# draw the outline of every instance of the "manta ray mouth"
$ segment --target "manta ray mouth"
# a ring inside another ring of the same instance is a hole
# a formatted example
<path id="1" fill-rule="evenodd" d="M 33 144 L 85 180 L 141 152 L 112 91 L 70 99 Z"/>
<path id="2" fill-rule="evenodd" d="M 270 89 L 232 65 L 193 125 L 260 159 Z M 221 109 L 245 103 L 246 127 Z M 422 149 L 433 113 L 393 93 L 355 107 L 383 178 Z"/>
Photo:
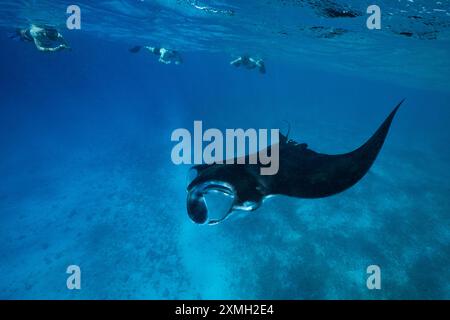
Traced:
<path id="1" fill-rule="evenodd" d="M 236 191 L 234 187 L 230 184 L 225 182 L 219 181 L 209 181 L 198 185 L 192 188 L 188 193 L 187 200 L 187 204 L 188 214 L 192 221 L 198 224 L 203 224 L 207 223 L 211 225 L 216 224 L 226 219 L 233 210 L 234 199 L 236 198 Z M 207 204 L 205 199 L 205 195 L 212 192 L 217 192 L 233 199 L 233 202 L 228 210 L 223 217 L 219 219 L 209 220 L 209 212 Z"/>

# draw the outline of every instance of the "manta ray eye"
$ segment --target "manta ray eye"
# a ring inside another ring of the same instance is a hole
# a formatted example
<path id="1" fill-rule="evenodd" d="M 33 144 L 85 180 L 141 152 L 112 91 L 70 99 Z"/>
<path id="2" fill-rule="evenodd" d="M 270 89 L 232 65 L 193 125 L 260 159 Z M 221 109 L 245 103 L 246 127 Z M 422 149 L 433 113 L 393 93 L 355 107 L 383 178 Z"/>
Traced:
<path id="1" fill-rule="evenodd" d="M 208 222 L 208 224 L 216 224 L 226 219 L 231 212 L 232 211 L 235 197 L 235 189 L 229 184 L 218 181 L 209 181 L 193 187 L 188 193 L 187 202 L 188 213 L 190 218 L 197 224 L 203 224 Z"/>

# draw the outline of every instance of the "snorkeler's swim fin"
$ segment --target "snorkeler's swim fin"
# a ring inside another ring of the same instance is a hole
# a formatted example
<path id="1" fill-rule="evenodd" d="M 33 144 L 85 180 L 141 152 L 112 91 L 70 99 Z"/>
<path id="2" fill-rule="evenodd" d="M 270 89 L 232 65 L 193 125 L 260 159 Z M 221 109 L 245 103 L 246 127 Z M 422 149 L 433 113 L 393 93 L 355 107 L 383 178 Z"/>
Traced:
<path id="1" fill-rule="evenodd" d="M 131 48 L 130 47 L 129 52 L 133 53 L 137 53 L 141 50 L 142 46 L 135 46 Z"/>
<path id="2" fill-rule="evenodd" d="M 11 40 L 16 40 L 16 41 L 20 40 L 20 29 L 17 29 L 13 32 L 9 32 L 8 34 L 8 38 L 13 39 Z"/>
<path id="3" fill-rule="evenodd" d="M 266 69 L 265 64 L 263 60 L 259 60 L 257 64 L 260 72 L 261 74 L 265 74 L 266 73 Z"/>

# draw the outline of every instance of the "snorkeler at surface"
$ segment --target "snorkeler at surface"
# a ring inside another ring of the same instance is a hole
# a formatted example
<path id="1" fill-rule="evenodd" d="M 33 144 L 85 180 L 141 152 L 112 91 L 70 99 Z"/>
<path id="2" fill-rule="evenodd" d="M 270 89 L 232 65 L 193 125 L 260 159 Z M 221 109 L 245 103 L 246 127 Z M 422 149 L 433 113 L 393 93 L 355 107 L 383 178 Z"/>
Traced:
<path id="1" fill-rule="evenodd" d="M 20 40 L 26 42 L 34 42 L 35 46 L 39 51 L 48 52 L 53 52 L 60 51 L 64 49 L 70 49 L 70 47 L 65 40 L 61 33 L 55 28 L 50 26 L 46 26 L 36 25 L 32 24 L 29 28 L 23 29 L 17 29 L 15 34 L 11 38 Z"/>
<path id="2" fill-rule="evenodd" d="M 169 64 L 173 63 L 177 65 L 181 64 L 183 61 L 181 55 L 176 51 L 164 48 L 160 48 L 147 46 L 142 47 L 146 49 L 155 55 L 159 56 L 159 60 L 158 61 L 165 64 Z M 142 48 L 141 46 L 136 46 L 128 50 L 131 51 L 129 52 L 135 53 L 139 52 Z"/>
<path id="3" fill-rule="evenodd" d="M 265 64 L 263 60 L 261 59 L 256 59 L 252 57 L 246 56 L 244 55 L 230 62 L 230 65 L 237 67 L 243 66 L 244 67 L 250 70 L 253 69 L 258 68 L 259 72 L 265 75 L 266 71 Z"/>

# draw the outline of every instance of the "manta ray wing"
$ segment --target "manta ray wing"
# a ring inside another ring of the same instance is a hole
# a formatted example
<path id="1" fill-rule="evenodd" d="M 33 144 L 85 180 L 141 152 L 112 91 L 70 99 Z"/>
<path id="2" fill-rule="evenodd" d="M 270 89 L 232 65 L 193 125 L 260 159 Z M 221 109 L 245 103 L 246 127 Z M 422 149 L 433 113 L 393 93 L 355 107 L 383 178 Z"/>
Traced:
<path id="1" fill-rule="evenodd" d="M 230 211 L 237 210 L 251 211 L 258 208 L 265 197 L 273 195 L 283 195 L 301 198 L 321 198 L 331 196 L 342 192 L 353 186 L 365 176 L 375 161 L 384 143 L 393 120 L 404 99 L 394 109 L 369 140 L 356 150 L 345 154 L 335 155 L 322 154 L 309 149 L 306 144 L 298 144 L 284 135 L 280 135 L 279 156 L 279 172 L 274 175 L 260 175 L 261 164 L 248 164 L 248 157 L 245 164 L 223 164 L 201 165 L 193 167 L 198 174 L 188 186 L 187 206 L 189 215 L 195 223 L 207 223 L 208 215 L 208 209 L 203 196 L 207 191 L 215 188 L 235 198 Z"/>
<path id="2" fill-rule="evenodd" d="M 278 174 L 273 177 L 273 182 L 270 194 L 281 194 L 295 197 L 306 198 L 322 198 L 340 193 L 353 186 L 365 176 L 375 161 L 383 145 L 388 133 L 394 117 L 403 101 L 402 100 L 395 108 L 368 141 L 359 148 L 349 153 L 338 155 L 330 155 L 317 153 L 308 149 L 303 149 L 290 142 L 280 148 L 280 168 Z"/>

